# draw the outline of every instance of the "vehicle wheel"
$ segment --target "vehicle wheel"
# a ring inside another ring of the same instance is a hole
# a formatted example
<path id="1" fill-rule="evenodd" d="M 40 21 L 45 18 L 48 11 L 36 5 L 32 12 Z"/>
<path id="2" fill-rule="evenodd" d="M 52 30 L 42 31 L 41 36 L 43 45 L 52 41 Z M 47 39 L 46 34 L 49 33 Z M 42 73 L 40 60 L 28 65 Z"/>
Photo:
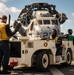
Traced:
<path id="1" fill-rule="evenodd" d="M 61 64 L 63 65 L 61 66 L 67 66 L 71 65 L 72 59 L 72 54 L 71 50 L 68 50 L 66 54 L 66 62 Z"/>
<path id="2" fill-rule="evenodd" d="M 47 71 L 49 66 L 49 56 L 47 52 L 43 51 L 44 52 L 40 52 L 37 56 L 37 60 L 36 65 L 38 69 L 38 70 L 43 71 Z"/>
<path id="3" fill-rule="evenodd" d="M 71 65 L 72 59 L 72 52 L 71 51 L 67 51 L 67 56 L 66 63 L 67 65 Z"/>

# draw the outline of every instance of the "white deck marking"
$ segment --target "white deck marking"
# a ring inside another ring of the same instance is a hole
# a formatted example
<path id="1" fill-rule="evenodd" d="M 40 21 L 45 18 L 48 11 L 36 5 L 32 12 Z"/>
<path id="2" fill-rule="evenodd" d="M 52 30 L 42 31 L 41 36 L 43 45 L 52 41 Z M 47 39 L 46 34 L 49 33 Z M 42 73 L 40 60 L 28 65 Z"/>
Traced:
<path id="1" fill-rule="evenodd" d="M 56 68 L 52 66 L 49 68 L 49 69 L 52 74 L 53 75 L 65 75 L 63 73 Z"/>

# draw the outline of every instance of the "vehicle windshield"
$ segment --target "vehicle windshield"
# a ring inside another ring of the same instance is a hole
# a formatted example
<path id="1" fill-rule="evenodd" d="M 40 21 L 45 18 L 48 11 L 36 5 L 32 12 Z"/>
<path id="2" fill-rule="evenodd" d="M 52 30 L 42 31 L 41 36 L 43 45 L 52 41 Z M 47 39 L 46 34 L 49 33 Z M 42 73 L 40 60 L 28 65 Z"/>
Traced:
<path id="1" fill-rule="evenodd" d="M 42 25 L 50 24 L 55 25 L 53 24 L 58 25 L 58 21 L 56 20 L 38 20 L 38 24 L 41 25 Z"/>
<path id="2" fill-rule="evenodd" d="M 50 24 L 50 20 L 43 20 L 44 24 Z"/>
<path id="3" fill-rule="evenodd" d="M 38 24 L 42 25 L 42 24 L 46 25 L 44 24 L 50 24 L 50 20 L 38 20 Z"/>
<path id="4" fill-rule="evenodd" d="M 58 25 L 58 21 L 56 20 L 51 20 L 52 24 L 53 26 L 53 24 Z"/>

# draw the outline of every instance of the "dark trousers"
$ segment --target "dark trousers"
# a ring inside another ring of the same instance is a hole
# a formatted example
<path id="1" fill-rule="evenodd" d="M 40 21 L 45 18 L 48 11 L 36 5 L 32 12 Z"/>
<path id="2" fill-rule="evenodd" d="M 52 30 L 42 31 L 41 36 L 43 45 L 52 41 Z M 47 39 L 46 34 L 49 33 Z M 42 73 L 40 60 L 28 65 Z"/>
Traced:
<path id="1" fill-rule="evenodd" d="M 0 67 L 2 64 L 3 70 L 4 71 L 6 71 L 8 66 L 10 54 L 9 43 L 9 41 L 0 41 Z"/>
<path id="2" fill-rule="evenodd" d="M 57 47 L 56 55 L 62 55 L 62 48 L 60 43 L 56 43 L 56 49 Z"/>

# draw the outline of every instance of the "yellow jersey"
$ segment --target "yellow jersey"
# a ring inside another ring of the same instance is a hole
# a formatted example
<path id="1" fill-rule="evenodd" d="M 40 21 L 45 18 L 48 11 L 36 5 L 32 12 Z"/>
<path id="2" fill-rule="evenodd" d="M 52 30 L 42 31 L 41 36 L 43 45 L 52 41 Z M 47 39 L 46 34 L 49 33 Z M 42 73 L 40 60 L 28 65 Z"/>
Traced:
<path id="1" fill-rule="evenodd" d="M 53 39 L 52 36 L 50 36 L 50 38 L 51 40 L 52 38 L 56 43 L 58 39 L 58 36 L 57 36 Z"/>
<path id="2" fill-rule="evenodd" d="M 56 44 L 58 41 L 59 36 L 57 36 L 53 39 L 51 35 L 50 38 L 51 40 L 52 38 L 55 42 Z M 61 47 L 63 47 L 64 46 L 61 42 Z M 62 43 L 62 40 L 61 41 Z"/>
<path id="3" fill-rule="evenodd" d="M 6 33 L 5 26 L 7 25 L 4 23 L 0 23 L 0 41 L 3 40 L 8 40 L 9 38 Z"/>

